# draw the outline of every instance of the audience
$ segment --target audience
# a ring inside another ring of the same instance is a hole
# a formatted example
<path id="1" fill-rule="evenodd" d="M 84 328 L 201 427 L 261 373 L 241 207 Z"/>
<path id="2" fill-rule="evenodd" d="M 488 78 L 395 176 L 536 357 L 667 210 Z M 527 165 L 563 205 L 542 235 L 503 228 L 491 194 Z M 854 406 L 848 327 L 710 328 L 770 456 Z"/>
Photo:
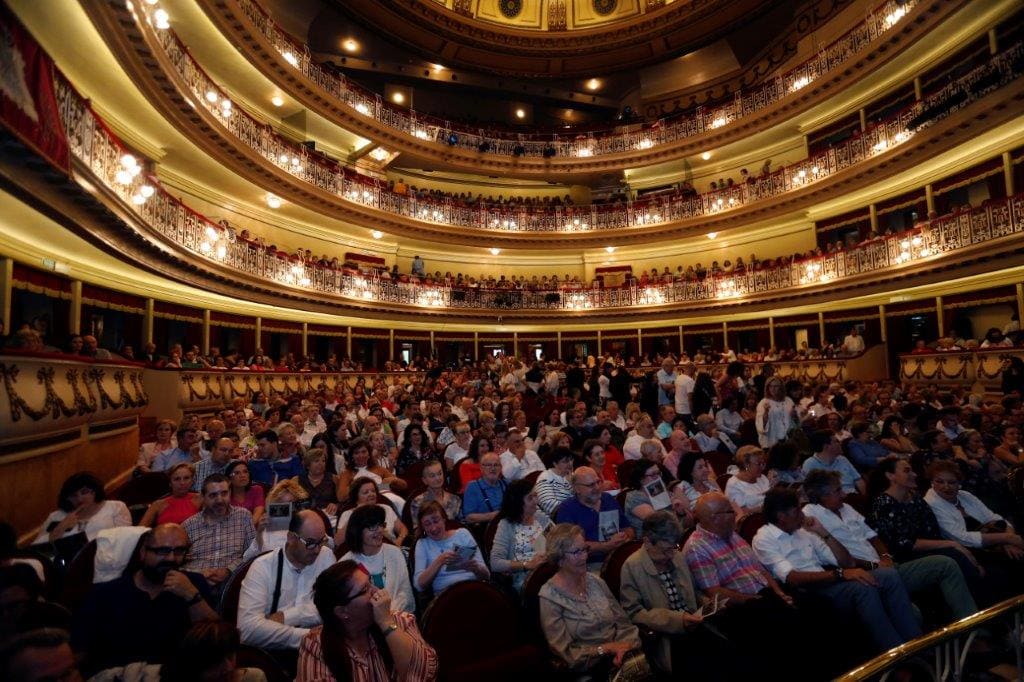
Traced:
<path id="1" fill-rule="evenodd" d="M 245 551 L 255 539 L 256 533 L 251 514 L 247 509 L 230 505 L 229 479 L 222 474 L 213 474 L 204 481 L 201 488 L 202 502 L 201 511 L 185 521 L 183 527 L 187 534 L 190 545 L 185 569 L 201 574 L 212 585 L 219 588 L 241 561 Z"/>
<path id="2" fill-rule="evenodd" d="M 340 559 L 356 561 L 367 573 L 371 582 L 376 588 L 385 590 L 391 596 L 394 609 L 399 612 L 414 612 L 416 605 L 404 554 L 397 546 L 387 541 L 385 537 L 385 516 L 384 509 L 378 505 L 360 507 L 353 511 L 346 529 L 344 546 L 349 550 Z"/>
<path id="3" fill-rule="evenodd" d="M 487 580 L 490 574 L 475 539 L 465 528 L 451 529 L 446 528 L 448 518 L 443 507 L 435 501 L 427 501 L 419 511 L 418 524 L 422 531 L 422 535 L 415 544 L 414 584 L 417 590 L 423 592 L 432 591 L 435 595 L 457 582 L 474 579 Z"/>
<path id="4" fill-rule="evenodd" d="M 79 472 L 67 478 L 62 485 L 57 500 L 58 509 L 51 513 L 43 522 L 41 530 L 33 543 L 53 543 L 78 534 L 83 534 L 86 541 L 95 539 L 100 531 L 109 528 L 132 525 L 131 515 L 125 504 L 118 500 L 107 500 L 102 482 L 94 475 L 88 472 Z"/>

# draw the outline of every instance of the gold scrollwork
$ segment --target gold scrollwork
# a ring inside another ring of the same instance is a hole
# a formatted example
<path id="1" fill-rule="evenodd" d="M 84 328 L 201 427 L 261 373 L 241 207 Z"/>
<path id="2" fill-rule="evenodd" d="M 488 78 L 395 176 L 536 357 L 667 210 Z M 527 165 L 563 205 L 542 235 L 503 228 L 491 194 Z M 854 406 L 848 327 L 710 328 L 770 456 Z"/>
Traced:
<path id="1" fill-rule="evenodd" d="M 223 391 L 217 392 L 211 382 L 212 377 L 208 375 L 203 375 L 202 380 L 206 388 L 206 399 L 214 399 L 219 400 L 223 398 Z"/>
<path id="2" fill-rule="evenodd" d="M 83 376 L 83 383 L 87 387 L 88 401 L 81 393 L 78 386 L 78 370 L 74 369 L 68 369 L 65 376 L 72 389 L 73 395 L 74 403 L 79 415 L 91 413 L 97 410 L 97 402 L 89 387 L 87 376 Z"/>

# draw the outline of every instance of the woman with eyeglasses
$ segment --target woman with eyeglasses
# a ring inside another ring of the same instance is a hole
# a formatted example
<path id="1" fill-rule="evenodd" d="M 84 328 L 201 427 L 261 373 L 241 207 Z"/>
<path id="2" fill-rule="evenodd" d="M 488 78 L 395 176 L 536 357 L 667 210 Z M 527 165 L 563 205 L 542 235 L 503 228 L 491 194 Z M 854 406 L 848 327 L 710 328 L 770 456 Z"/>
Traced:
<path id="1" fill-rule="evenodd" d="M 347 510 L 340 513 L 336 520 L 336 543 L 340 543 L 345 539 L 347 526 L 350 518 L 356 509 L 369 506 L 377 506 L 383 510 L 386 518 L 384 532 L 387 538 L 400 546 L 404 543 L 409 531 L 396 512 L 389 499 L 382 499 L 375 482 L 369 478 L 360 477 L 355 480 L 351 486 L 347 500 Z"/>
<path id="2" fill-rule="evenodd" d="M 397 611 L 415 612 L 415 601 L 409 577 L 405 555 L 398 547 L 385 540 L 385 512 L 380 506 L 366 506 L 355 509 L 348 521 L 345 533 L 345 545 L 348 550 L 341 558 L 342 561 L 353 560 L 366 570 L 372 583 L 378 588 L 385 590 L 392 596 L 393 608 Z"/>
<path id="3" fill-rule="evenodd" d="M 541 625 L 550 648 L 563 660 L 574 673 L 590 673 L 593 679 L 599 679 L 621 666 L 629 653 L 641 647 L 639 633 L 603 580 L 587 570 L 587 545 L 581 529 L 574 524 L 558 524 L 549 531 L 546 542 L 548 562 L 558 567 L 558 571 L 539 591 Z"/>
<path id="4" fill-rule="evenodd" d="M 194 469 L 191 463 L 183 462 L 172 466 L 168 471 L 170 482 L 170 494 L 162 497 L 150 504 L 138 525 L 144 527 L 153 527 L 166 523 L 181 523 L 199 511 L 201 500 L 200 494 L 192 491 L 194 476 Z"/>
<path id="5" fill-rule="evenodd" d="M 364 569 L 356 561 L 346 560 L 333 565 L 318 576 L 313 588 L 313 601 L 324 625 L 310 631 L 300 643 L 297 682 L 384 682 L 429 682 L 436 679 L 438 666 L 436 653 L 424 640 L 411 613 L 395 610 L 389 591 L 376 588 Z"/>

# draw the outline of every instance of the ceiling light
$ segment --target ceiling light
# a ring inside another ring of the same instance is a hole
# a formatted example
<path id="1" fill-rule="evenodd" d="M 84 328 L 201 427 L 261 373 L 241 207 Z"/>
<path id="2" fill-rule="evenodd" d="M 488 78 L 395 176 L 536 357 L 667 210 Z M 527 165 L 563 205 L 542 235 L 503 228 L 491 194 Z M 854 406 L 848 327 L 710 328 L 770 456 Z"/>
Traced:
<path id="1" fill-rule="evenodd" d="M 131 184 L 133 176 L 129 171 L 123 169 L 116 172 L 115 178 L 116 182 L 123 185 L 127 185 Z"/>
<path id="2" fill-rule="evenodd" d="M 169 16 L 166 10 L 160 8 L 155 11 L 153 15 L 155 22 L 155 28 L 165 30 L 170 28 L 169 20 Z"/>
<path id="3" fill-rule="evenodd" d="M 405 96 L 400 92 L 394 92 L 392 96 L 392 100 L 394 103 L 401 104 L 405 101 Z"/>
<path id="4" fill-rule="evenodd" d="M 711 156 L 712 156 L 710 152 L 705 152 L 701 154 L 701 158 L 705 161 L 706 161 L 710 160 Z"/>
<path id="5" fill-rule="evenodd" d="M 500 248 L 495 247 L 491 247 L 489 250 L 492 255 L 494 256 L 498 256 L 501 252 Z"/>
<path id="6" fill-rule="evenodd" d="M 359 43 L 351 38 L 349 38 L 343 41 L 342 46 L 346 51 L 351 52 L 356 52 L 359 48 Z"/>
<path id="7" fill-rule="evenodd" d="M 606 246 L 605 248 L 606 252 L 610 254 L 615 252 L 616 248 L 615 246 Z"/>
<path id="8" fill-rule="evenodd" d="M 380 239 L 384 236 L 382 231 L 377 230 L 373 230 L 372 232 L 371 230 L 371 235 L 375 240 L 379 240 Z"/>
<path id="9" fill-rule="evenodd" d="M 281 199 L 275 195 L 269 193 L 266 198 L 266 202 L 269 207 L 273 209 L 276 209 L 280 207 L 282 203 Z"/>
<path id="10" fill-rule="evenodd" d="M 389 151 L 381 147 L 376 147 L 378 148 L 373 149 L 369 154 L 373 159 L 379 162 L 385 161 L 390 155 Z"/>
<path id="11" fill-rule="evenodd" d="M 601 81 L 595 78 L 592 78 L 586 82 L 586 88 L 592 91 L 599 89 L 601 85 Z"/>
<path id="12" fill-rule="evenodd" d="M 212 103 L 216 103 L 218 99 L 218 95 L 213 91 L 208 91 L 205 96 L 208 102 Z"/>
<path id="13" fill-rule="evenodd" d="M 143 185 L 140 189 L 141 195 L 145 198 L 149 198 L 154 194 L 155 190 L 152 186 L 148 185 Z"/>
<path id="14" fill-rule="evenodd" d="M 445 69 L 444 65 L 438 64 L 432 64 L 431 67 L 435 72 L 439 72 Z"/>
<path id="15" fill-rule="evenodd" d="M 524 109 L 520 108 L 516 109 L 515 114 L 518 119 L 523 119 L 526 117 L 526 113 Z"/>
<path id="16" fill-rule="evenodd" d="M 294 67 L 298 67 L 298 59 L 294 53 L 290 51 L 286 51 L 282 55 L 286 62 L 287 62 Z"/>
<path id="17" fill-rule="evenodd" d="M 276 95 L 271 98 L 271 102 L 273 106 L 277 107 L 281 107 L 284 103 L 284 98 L 278 95 Z"/>
<path id="18" fill-rule="evenodd" d="M 708 239 L 713 240 L 717 237 L 717 232 L 710 232 L 706 235 Z"/>

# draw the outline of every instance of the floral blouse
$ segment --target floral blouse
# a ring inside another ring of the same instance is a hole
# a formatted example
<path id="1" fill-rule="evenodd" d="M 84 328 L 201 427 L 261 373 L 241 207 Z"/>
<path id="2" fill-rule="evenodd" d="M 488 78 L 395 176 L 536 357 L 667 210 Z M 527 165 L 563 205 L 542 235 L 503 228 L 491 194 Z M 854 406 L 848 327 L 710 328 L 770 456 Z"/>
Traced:
<path id="1" fill-rule="evenodd" d="M 923 498 L 915 494 L 906 502 L 900 502 L 885 492 L 874 499 L 871 512 L 872 523 L 879 536 L 887 546 L 897 561 L 906 560 L 913 550 L 913 546 L 918 539 L 930 539 L 939 540 L 943 539 L 936 517 L 930 507 Z"/>

